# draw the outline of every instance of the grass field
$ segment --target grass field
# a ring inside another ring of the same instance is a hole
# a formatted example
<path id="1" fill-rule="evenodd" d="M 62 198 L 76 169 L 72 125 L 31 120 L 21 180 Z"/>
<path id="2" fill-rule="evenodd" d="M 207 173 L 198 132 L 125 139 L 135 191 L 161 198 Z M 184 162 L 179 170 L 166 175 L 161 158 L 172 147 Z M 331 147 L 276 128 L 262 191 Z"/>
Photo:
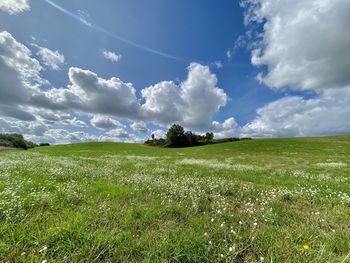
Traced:
<path id="1" fill-rule="evenodd" d="M 336 137 L 252 140 L 180 149 L 157 148 L 134 144 L 108 143 L 92 143 L 46 147 L 25 151 L 0 151 L 0 261 L 5 262 L 318 262 L 350 262 L 350 135 Z"/>

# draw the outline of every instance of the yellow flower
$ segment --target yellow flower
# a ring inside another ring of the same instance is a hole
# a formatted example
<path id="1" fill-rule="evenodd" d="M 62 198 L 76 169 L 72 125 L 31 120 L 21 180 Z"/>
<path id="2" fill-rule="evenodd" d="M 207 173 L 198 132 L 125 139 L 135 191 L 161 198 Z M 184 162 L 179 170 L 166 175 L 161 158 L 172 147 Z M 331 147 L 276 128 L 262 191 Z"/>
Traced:
<path id="1" fill-rule="evenodd" d="M 304 250 L 309 250 L 309 248 L 310 248 L 308 244 L 304 244 L 303 246 Z"/>

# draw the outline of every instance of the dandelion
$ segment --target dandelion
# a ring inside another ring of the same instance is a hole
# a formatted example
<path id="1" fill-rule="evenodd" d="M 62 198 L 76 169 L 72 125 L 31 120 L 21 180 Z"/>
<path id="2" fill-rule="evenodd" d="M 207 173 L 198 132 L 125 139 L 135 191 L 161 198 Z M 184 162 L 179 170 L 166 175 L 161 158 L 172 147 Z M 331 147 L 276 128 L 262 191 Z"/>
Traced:
<path id="1" fill-rule="evenodd" d="M 212 217 L 211 222 L 214 222 L 214 218 L 213 219 Z"/>
<path id="2" fill-rule="evenodd" d="M 205 232 L 204 235 L 207 236 L 207 232 Z"/>
<path id="3" fill-rule="evenodd" d="M 264 261 L 264 257 L 261 256 L 260 259 L 261 262 Z"/>
<path id="4" fill-rule="evenodd" d="M 308 244 L 304 244 L 303 247 L 305 251 L 309 250 L 309 248 L 310 248 Z"/>
<path id="5" fill-rule="evenodd" d="M 235 246 L 231 246 L 230 248 L 229 246 L 229 251 L 232 252 L 235 248 Z"/>
<path id="6" fill-rule="evenodd" d="M 222 254 L 220 254 L 220 257 L 223 258 L 225 256 Z"/>
<path id="7" fill-rule="evenodd" d="M 208 243 L 209 243 L 210 246 L 212 243 L 212 241 L 210 239 Z"/>
<path id="8" fill-rule="evenodd" d="M 40 263 L 47 263 L 47 260 L 44 260 Z"/>

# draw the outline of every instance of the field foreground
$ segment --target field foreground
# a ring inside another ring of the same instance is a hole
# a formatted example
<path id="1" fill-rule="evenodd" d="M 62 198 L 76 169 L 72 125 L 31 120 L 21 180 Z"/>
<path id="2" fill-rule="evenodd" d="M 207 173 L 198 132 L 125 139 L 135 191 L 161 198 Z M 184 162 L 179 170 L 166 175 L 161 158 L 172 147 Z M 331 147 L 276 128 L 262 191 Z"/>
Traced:
<path id="1" fill-rule="evenodd" d="M 114 143 L 91 143 L 38 148 L 26 151 L 0 151 L 0 261 L 7 262 L 200 262 L 350 262 L 350 135 L 318 138 L 274 139 L 244 141 L 180 149 L 155 148 L 142 145 Z"/>

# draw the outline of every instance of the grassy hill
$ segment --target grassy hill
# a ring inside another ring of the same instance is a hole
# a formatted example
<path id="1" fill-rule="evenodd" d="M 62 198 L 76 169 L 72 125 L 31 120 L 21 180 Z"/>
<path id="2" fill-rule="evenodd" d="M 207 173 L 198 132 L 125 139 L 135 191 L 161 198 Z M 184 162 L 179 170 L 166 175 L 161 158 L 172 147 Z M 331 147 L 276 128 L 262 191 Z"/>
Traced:
<path id="1" fill-rule="evenodd" d="M 26 151 L 12 151 L 0 152 L 0 261 L 11 262 L 94 262 L 300 262 L 342 262 L 350 252 L 350 136 L 252 140 L 180 149 L 159 148 L 135 144 L 111 143 L 87 143 L 37 148 Z"/>

